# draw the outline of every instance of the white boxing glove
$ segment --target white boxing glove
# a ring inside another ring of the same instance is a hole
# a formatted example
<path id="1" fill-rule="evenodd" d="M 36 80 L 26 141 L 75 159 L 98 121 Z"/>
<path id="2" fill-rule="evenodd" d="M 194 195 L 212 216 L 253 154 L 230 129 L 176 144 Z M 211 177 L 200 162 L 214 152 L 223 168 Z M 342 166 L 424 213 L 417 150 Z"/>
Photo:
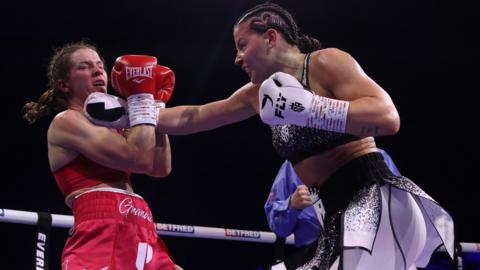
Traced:
<path id="1" fill-rule="evenodd" d="M 127 105 L 126 101 L 119 97 L 100 92 L 94 92 L 88 96 L 84 103 L 84 112 L 86 116 L 93 124 L 110 128 L 121 129 L 130 127 L 128 113 Z"/>
<path id="2" fill-rule="evenodd" d="M 261 84 L 259 91 L 259 100 L 260 116 L 263 122 L 269 125 L 281 125 L 290 124 L 307 127 L 311 127 L 324 130 L 344 133 L 345 131 L 349 102 L 319 96 L 303 88 L 303 86 L 296 78 L 289 74 L 281 72 L 277 72 L 272 75 Z"/>

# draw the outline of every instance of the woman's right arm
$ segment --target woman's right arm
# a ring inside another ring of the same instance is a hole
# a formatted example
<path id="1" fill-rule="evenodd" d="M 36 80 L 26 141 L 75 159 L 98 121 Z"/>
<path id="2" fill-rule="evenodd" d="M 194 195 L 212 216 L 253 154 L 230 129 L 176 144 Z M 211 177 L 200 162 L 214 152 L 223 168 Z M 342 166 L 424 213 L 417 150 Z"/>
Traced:
<path id="1" fill-rule="evenodd" d="M 100 126 L 93 125 L 81 112 L 69 110 L 56 116 L 52 122 L 48 132 L 48 138 L 49 144 L 69 150 L 77 152 L 89 159 L 104 166 L 119 170 L 138 173 L 144 173 L 152 169 L 155 152 L 155 127 L 147 125 L 139 125 L 131 128 L 130 135 L 126 138 L 116 131 Z"/>
<path id="2" fill-rule="evenodd" d="M 195 133 L 216 128 L 243 120 L 252 116 L 258 111 L 258 86 L 248 83 L 226 99 L 212 102 L 203 105 L 179 106 L 162 109 L 159 114 L 159 118 L 157 126 L 157 132 L 169 134 L 180 135 Z"/>

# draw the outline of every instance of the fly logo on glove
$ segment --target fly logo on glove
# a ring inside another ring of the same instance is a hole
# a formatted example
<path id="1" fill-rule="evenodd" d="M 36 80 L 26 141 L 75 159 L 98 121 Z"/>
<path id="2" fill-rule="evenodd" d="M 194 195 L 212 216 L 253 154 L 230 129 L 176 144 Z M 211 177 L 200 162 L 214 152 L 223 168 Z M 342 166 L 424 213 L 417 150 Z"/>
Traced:
<path id="1" fill-rule="evenodd" d="M 283 112 L 285 111 L 286 103 L 287 100 L 280 92 L 276 101 L 278 101 L 277 102 L 275 106 L 275 116 L 280 118 L 283 119 L 284 119 Z"/>
<path id="2" fill-rule="evenodd" d="M 261 119 L 266 123 L 271 125 L 288 124 L 306 125 L 306 120 L 305 109 L 311 100 L 308 96 L 310 92 L 306 91 L 297 79 L 287 73 L 276 72 L 261 84 L 258 95 L 263 96 L 260 113 Z M 267 103 L 272 104 L 269 107 Z M 273 96 L 276 99 L 272 99 Z"/>
<path id="3" fill-rule="evenodd" d="M 280 125 L 291 124 L 299 126 L 309 127 L 342 133 L 345 133 L 349 102 L 320 96 L 310 91 L 306 90 L 303 86 L 296 78 L 289 74 L 281 72 L 277 72 L 272 75 L 262 83 L 259 89 L 259 101 L 261 98 L 260 110 L 259 114 L 263 122 L 270 125 Z M 277 97 L 275 103 L 271 98 Z M 268 101 L 270 101 L 271 106 L 267 106 Z"/>
<path id="4" fill-rule="evenodd" d="M 273 106 L 273 101 L 271 97 L 269 95 L 265 94 L 264 95 L 262 100 L 261 109 L 263 110 L 268 100 L 269 101 L 270 101 L 272 108 Z"/>
<path id="5" fill-rule="evenodd" d="M 287 102 L 287 98 L 284 97 L 281 92 L 278 92 L 278 97 L 277 97 L 275 105 L 274 104 L 273 99 L 268 94 L 264 94 L 262 101 L 261 107 L 262 111 L 269 100 L 270 102 L 270 106 L 275 107 L 274 116 L 279 118 L 284 119 L 284 112 L 286 108 Z M 300 112 L 304 110 L 305 108 L 301 102 L 295 101 L 290 104 L 290 109 L 295 112 Z M 276 86 L 281 87 L 282 87 L 282 83 L 277 80 L 273 80 Z"/>
<path id="6" fill-rule="evenodd" d="M 305 106 L 303 106 L 303 104 L 299 102 L 294 102 L 292 103 L 291 104 L 290 109 L 295 112 L 303 112 L 301 111 L 305 110 Z"/>

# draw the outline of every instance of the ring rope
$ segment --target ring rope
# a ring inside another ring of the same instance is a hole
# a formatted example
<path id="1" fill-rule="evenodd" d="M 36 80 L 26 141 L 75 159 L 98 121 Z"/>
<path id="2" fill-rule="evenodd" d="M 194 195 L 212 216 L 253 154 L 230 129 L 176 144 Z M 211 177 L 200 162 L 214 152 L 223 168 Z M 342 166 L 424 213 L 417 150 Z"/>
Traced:
<path id="1" fill-rule="evenodd" d="M 164 236 L 174 236 L 196 238 L 201 238 L 238 241 L 268 243 L 274 243 L 277 238 L 275 234 L 271 232 L 247 230 L 199 226 L 162 223 L 155 223 L 155 227 L 158 234 Z M 37 212 L 22 211 L 9 209 L 4 209 L 0 208 L 0 222 L 13 223 L 31 225 L 37 225 L 38 220 L 38 216 Z M 73 226 L 74 222 L 73 216 L 67 215 L 51 214 L 52 218 L 52 227 L 65 228 L 69 228 Z M 294 244 L 293 234 L 286 239 L 286 244 Z"/>
<path id="2" fill-rule="evenodd" d="M 162 223 L 155 223 L 155 227 L 158 234 L 164 236 L 174 236 L 196 238 L 200 238 L 249 242 L 272 243 L 276 242 L 278 236 L 271 232 L 247 230 L 198 226 Z M 37 225 L 38 219 L 38 213 L 34 212 L 5 209 L 0 208 L 0 222 L 33 225 Z M 52 227 L 65 228 L 69 228 L 73 226 L 74 222 L 73 216 L 67 215 L 51 214 L 52 220 Z M 480 253 L 480 243 L 461 242 L 460 244 L 463 252 L 467 252 Z M 290 235 L 285 242 L 287 244 L 294 244 L 294 236 Z M 437 250 L 445 252 L 444 246 Z"/>

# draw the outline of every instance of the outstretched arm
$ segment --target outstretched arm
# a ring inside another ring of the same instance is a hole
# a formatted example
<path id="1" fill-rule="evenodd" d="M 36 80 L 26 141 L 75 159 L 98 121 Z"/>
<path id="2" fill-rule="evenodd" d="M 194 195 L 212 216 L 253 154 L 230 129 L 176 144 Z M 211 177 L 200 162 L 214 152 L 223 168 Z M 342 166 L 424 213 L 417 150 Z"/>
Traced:
<path id="1" fill-rule="evenodd" d="M 239 89 L 227 99 L 212 102 L 207 104 L 194 106 L 179 106 L 167 108 L 160 111 L 156 131 L 162 133 L 180 135 L 195 133 L 216 128 L 243 120 L 254 115 L 257 110 L 258 86 L 249 83 Z"/>

